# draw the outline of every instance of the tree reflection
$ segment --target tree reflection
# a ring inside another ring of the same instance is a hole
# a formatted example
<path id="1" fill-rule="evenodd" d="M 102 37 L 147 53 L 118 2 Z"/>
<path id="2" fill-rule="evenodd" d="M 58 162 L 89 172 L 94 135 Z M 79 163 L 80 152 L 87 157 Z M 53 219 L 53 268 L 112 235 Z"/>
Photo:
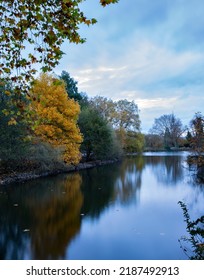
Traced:
<path id="1" fill-rule="evenodd" d="M 86 170 L 81 173 L 83 179 L 82 186 L 82 190 L 84 198 L 84 203 L 82 208 L 82 212 L 87 216 L 94 218 L 99 218 L 100 214 L 108 207 L 113 204 L 118 202 L 122 204 L 127 205 L 137 200 L 139 195 L 138 192 L 141 186 L 141 172 L 144 165 L 144 161 L 143 157 L 134 157 L 129 159 L 125 159 L 119 164 L 115 164 L 92 169 L 90 170 Z"/>
<path id="2" fill-rule="evenodd" d="M 27 226 L 31 221 L 29 212 L 22 198 L 21 193 L 22 189 L 16 188 L 14 186 L 10 187 L 6 186 L 0 188 L 0 214 L 1 212 L 0 219 L 0 259 L 25 259 L 25 253 L 27 249 L 29 242 L 29 237 L 24 231 L 27 227 Z"/>
<path id="3" fill-rule="evenodd" d="M 36 180 L 12 189 L 8 189 L 4 191 L 4 196 L 0 196 L 1 201 L 0 208 L 2 214 L 0 218 L 0 254 L 2 259 L 22 259 L 26 258 L 39 259 L 61 259 L 64 257 L 66 248 L 70 242 L 77 234 L 80 231 L 81 219 L 80 213 L 83 202 L 83 197 L 80 189 L 81 181 L 81 176 L 78 174 L 61 177 L 51 177 L 44 180 Z M 14 211 L 14 205 L 17 205 Z"/>
<path id="4" fill-rule="evenodd" d="M 142 184 L 142 173 L 148 166 L 148 172 L 153 173 L 157 180 L 165 185 L 174 185 L 183 178 L 183 174 L 182 157 L 178 156 L 138 156 L 126 158 L 120 163 L 103 166 L 67 175 L 62 175 L 54 177 L 50 177 L 8 187 L 0 188 L 0 259 L 62 259 L 67 258 L 67 252 L 70 244 L 80 231 L 82 220 L 87 218 L 92 219 L 99 219 L 100 215 L 108 208 L 120 205 L 127 206 L 138 203 Z"/>
<path id="5" fill-rule="evenodd" d="M 115 190 L 114 194 L 115 200 L 117 200 L 122 204 L 127 205 L 133 202 L 137 202 L 139 198 L 139 194 L 142 180 L 141 181 L 141 176 L 144 165 L 144 159 L 141 155 L 136 157 L 130 157 L 124 160 L 120 166 L 120 170 L 118 174 L 119 175 L 115 183 Z"/>
<path id="6" fill-rule="evenodd" d="M 82 182 L 82 190 L 84 198 L 84 201 L 82 209 L 82 213 L 89 216 L 93 218 L 98 218 L 101 213 L 113 200 L 114 194 L 114 183 L 117 178 L 119 165 L 117 164 L 103 166 L 89 170 L 84 170 L 81 174 L 83 179 Z"/>
<path id="7" fill-rule="evenodd" d="M 81 180 L 81 176 L 78 174 L 73 174 L 70 176 L 66 176 L 63 180 L 59 180 L 58 185 L 49 186 L 52 188 L 49 197 L 43 198 L 39 197 L 33 199 L 29 199 L 28 203 L 33 215 L 35 227 L 32 228 L 31 235 L 32 250 L 34 259 L 63 259 L 65 252 L 67 246 L 80 230 L 81 219 L 80 218 L 81 207 L 83 202 L 83 197 L 80 190 Z M 38 202 L 38 206 L 36 210 L 36 199 Z"/>
<path id="8" fill-rule="evenodd" d="M 180 156 L 153 156 L 149 157 L 145 157 L 145 162 L 147 165 L 151 165 L 152 167 L 153 172 L 159 182 L 164 184 L 165 185 L 174 185 L 178 183 L 183 177 L 183 171 L 184 173 L 183 166 L 183 158 Z"/>

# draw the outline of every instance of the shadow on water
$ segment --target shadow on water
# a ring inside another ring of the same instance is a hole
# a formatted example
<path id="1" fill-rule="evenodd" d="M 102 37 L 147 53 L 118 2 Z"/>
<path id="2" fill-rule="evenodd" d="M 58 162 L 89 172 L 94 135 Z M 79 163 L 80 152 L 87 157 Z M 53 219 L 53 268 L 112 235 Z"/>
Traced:
<path id="1" fill-rule="evenodd" d="M 157 181 L 160 183 L 162 183 L 167 186 L 173 185 L 174 186 L 176 184 L 183 178 L 184 174 L 184 160 L 181 160 L 181 156 L 164 156 L 166 157 L 158 156 L 155 156 L 151 157 L 145 157 L 145 165 L 147 165 L 151 166 L 153 172 L 156 177 Z"/>
<path id="2" fill-rule="evenodd" d="M 154 155 L 156 156 L 143 156 L 129 157 L 119 163 L 81 171 L 77 173 L 55 176 L 17 184 L 0 188 L 0 259 L 62 259 L 69 258 L 69 247 L 82 233 L 82 226 L 88 220 L 98 222 L 102 220 L 106 210 L 109 212 L 116 207 L 120 209 L 121 213 L 130 211 L 128 207 L 133 207 L 132 213 L 128 212 L 129 217 L 135 214 L 138 207 L 141 213 L 148 214 L 148 205 L 144 210 L 141 206 L 140 200 L 147 196 L 151 189 L 147 189 L 143 186 L 144 176 L 148 179 L 154 177 L 156 182 L 161 184 L 166 187 L 175 185 L 182 181 L 184 174 L 183 162 L 180 156 L 167 157 Z M 149 218 L 146 216 L 138 216 L 137 224 L 146 229 L 142 224 L 143 219 Z M 159 196 L 153 196 L 150 201 L 152 207 L 154 200 Z M 123 227 L 124 220 L 121 219 L 117 225 Z M 118 235 L 116 239 L 124 238 L 127 243 L 127 237 L 123 237 Z M 165 194 L 164 189 L 160 189 L 161 195 Z M 158 214 L 163 212 L 158 208 Z M 157 199 L 156 201 L 156 207 L 158 207 Z M 149 172 L 152 176 L 148 177 Z"/>
<path id="3" fill-rule="evenodd" d="M 80 231 L 81 223 L 83 216 L 88 216 L 93 219 L 98 219 L 105 209 L 116 202 L 123 204 L 129 204 L 141 186 L 141 167 L 143 162 L 142 158 L 136 162 L 135 160 L 130 161 L 124 160 L 123 164 L 115 164 L 89 170 L 85 170 L 79 173 L 39 179 L 21 184 L 17 184 L 0 188 L 0 212 L 3 213 L 0 217 L 0 259 L 63 259 L 68 245 Z"/>
<path id="4" fill-rule="evenodd" d="M 124 159 L 123 163 L 96 168 L 92 170 L 88 170 L 81 172 L 82 178 L 82 190 L 84 201 L 82 211 L 86 216 L 88 215 L 93 218 L 99 218 L 100 214 L 108 207 L 118 202 L 123 205 L 128 204 L 135 199 L 135 195 L 139 190 L 141 186 L 141 174 L 144 160 L 142 156 L 136 160 L 135 158 L 131 159 Z"/>
<path id="5" fill-rule="evenodd" d="M 5 213 L 0 218 L 0 253 L 1 259 L 22 259 L 26 258 L 37 259 L 62 259 L 64 255 L 64 250 L 69 243 L 80 230 L 80 221 L 81 219 L 80 212 L 83 202 L 83 197 L 80 189 L 81 181 L 81 177 L 78 173 L 70 176 L 64 176 L 59 179 L 55 176 L 45 180 L 37 180 L 18 186 L 1 189 L 0 203 L 1 213 Z"/>

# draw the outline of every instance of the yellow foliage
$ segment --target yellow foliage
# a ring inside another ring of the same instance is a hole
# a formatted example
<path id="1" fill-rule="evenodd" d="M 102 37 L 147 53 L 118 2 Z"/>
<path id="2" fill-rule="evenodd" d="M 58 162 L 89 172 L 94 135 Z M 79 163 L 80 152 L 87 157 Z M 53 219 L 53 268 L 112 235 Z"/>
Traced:
<path id="1" fill-rule="evenodd" d="M 6 89 L 5 94 L 8 96 L 12 95 L 11 94 L 11 92 L 7 90 Z"/>
<path id="2" fill-rule="evenodd" d="M 35 135 L 44 141 L 47 142 L 56 147 L 63 147 L 64 151 L 64 159 L 67 163 L 71 163 L 75 164 L 79 162 L 80 156 L 79 148 L 82 141 L 82 137 L 79 129 L 77 125 L 77 121 L 80 110 L 78 103 L 72 99 L 69 98 L 65 89 L 64 83 L 59 80 L 54 79 L 51 75 L 41 74 L 39 78 L 35 82 L 30 92 L 29 97 L 30 101 L 29 110 L 31 113 L 33 120 L 32 120 L 34 124 L 33 127 Z"/>
<path id="3" fill-rule="evenodd" d="M 16 125 L 17 124 L 17 120 L 16 122 L 15 118 L 12 117 L 8 122 L 8 125 Z"/>

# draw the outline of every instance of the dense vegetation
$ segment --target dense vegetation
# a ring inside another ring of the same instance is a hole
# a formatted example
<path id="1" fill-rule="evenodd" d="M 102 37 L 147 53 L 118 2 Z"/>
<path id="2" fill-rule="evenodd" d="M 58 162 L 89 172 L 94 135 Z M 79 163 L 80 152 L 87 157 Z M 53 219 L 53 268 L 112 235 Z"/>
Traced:
<path id="1" fill-rule="evenodd" d="M 137 105 L 133 101 L 121 100 L 115 102 L 99 96 L 95 98 L 90 99 L 84 94 L 78 91 L 77 83 L 67 72 L 63 71 L 60 77 L 50 75 L 43 73 L 34 81 L 30 90 L 27 95 L 23 96 L 25 105 L 23 114 L 19 112 L 18 105 L 15 101 L 16 96 L 12 86 L 12 82 L 1 81 L 0 95 L 1 99 L 0 102 L 1 110 L 0 114 L 1 124 L 1 132 L 0 136 L 1 144 L 0 156 L 1 162 L 1 173 L 21 171 L 31 171 L 35 170 L 35 172 L 50 171 L 57 169 L 62 169 L 66 166 L 78 164 L 82 160 L 86 161 L 95 160 L 103 160 L 117 158 L 121 157 L 126 152 L 135 152 L 142 151 L 144 139 L 140 131 L 140 123 Z"/>
<path id="2" fill-rule="evenodd" d="M 190 164 L 196 166 L 198 174 L 202 177 L 204 162 L 203 158 L 204 146 L 204 117 L 199 113 L 195 114 L 188 127 L 183 125 L 180 119 L 173 114 L 165 115 L 155 119 L 153 126 L 148 134 L 142 134 L 138 107 L 134 101 L 122 100 L 116 101 L 100 96 L 90 98 L 84 93 L 79 92 L 76 81 L 65 70 L 59 77 L 43 73 L 34 81 L 30 90 L 26 95 L 22 96 L 24 107 L 23 114 L 19 112 L 19 103 L 16 103 L 16 96 L 13 88 L 12 81 L 1 80 L 0 95 L 0 139 L 1 143 L 0 156 L 0 168 L 2 174 L 23 171 L 34 171 L 38 173 L 46 171 L 63 170 L 66 166 L 75 165 L 82 161 L 117 159 L 126 154 L 141 152 L 145 150 L 151 150 L 156 151 L 160 150 L 191 149 L 194 155 L 189 160 Z"/>

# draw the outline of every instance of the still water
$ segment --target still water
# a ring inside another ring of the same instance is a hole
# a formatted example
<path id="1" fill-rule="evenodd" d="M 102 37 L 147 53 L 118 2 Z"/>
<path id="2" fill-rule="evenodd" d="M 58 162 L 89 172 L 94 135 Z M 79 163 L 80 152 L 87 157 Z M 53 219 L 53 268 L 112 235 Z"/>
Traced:
<path id="1" fill-rule="evenodd" d="M 175 154 L 155 153 L 147 153 L 142 156 L 130 157 L 125 159 L 120 163 L 105 166 L 70 174 L 60 175 L 12 185 L 0 187 L 0 259 L 97 259 L 127 259 L 138 259 L 145 260 L 162 259 L 166 260 L 175 259 L 188 259 L 180 245 L 179 240 L 182 236 L 187 236 L 186 226 L 181 208 L 178 203 L 179 199 L 187 204 L 192 219 L 197 218 L 204 214 L 204 187 L 195 183 L 185 162 L 186 153 Z"/>

